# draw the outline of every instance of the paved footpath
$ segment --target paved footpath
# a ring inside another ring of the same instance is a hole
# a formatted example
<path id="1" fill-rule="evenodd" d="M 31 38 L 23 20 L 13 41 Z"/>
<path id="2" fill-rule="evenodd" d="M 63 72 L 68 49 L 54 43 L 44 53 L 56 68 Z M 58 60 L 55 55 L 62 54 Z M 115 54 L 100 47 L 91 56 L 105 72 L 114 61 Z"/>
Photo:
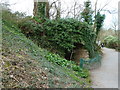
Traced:
<path id="1" fill-rule="evenodd" d="M 91 74 L 93 85 L 92 87 L 95 88 L 118 88 L 118 52 L 113 49 L 103 48 L 103 57 L 101 65 L 101 67 L 97 69 L 91 70 Z"/>

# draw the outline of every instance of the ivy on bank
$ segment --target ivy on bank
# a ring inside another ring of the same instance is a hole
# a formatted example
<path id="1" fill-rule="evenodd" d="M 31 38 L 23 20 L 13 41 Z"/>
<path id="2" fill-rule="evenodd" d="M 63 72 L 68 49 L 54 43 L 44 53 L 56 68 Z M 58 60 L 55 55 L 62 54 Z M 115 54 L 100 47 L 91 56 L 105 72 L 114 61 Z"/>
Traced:
<path id="1" fill-rule="evenodd" d="M 22 28 L 23 32 L 24 33 L 28 36 L 36 38 L 36 40 L 39 44 L 43 44 L 43 46 L 47 47 L 51 47 L 58 50 L 58 52 L 61 52 L 65 54 L 67 52 L 71 52 L 76 46 L 76 44 L 80 44 L 84 45 L 84 47 L 88 50 L 90 58 L 94 57 L 95 49 L 95 39 L 96 35 L 91 26 L 85 22 L 82 22 L 75 19 L 70 18 L 66 19 L 53 20 L 47 19 L 41 20 L 40 18 L 36 17 L 34 17 L 33 20 L 28 21 L 28 19 L 26 22 L 22 23 L 22 26 L 19 26 Z M 28 33 L 29 32 L 31 33 Z"/>
<path id="2" fill-rule="evenodd" d="M 90 57 L 94 57 L 94 44 L 95 34 L 91 27 L 91 25 L 90 27 L 87 23 L 78 21 L 79 20 L 72 19 L 68 18 L 70 19 L 60 19 L 56 21 L 57 20 L 49 20 L 47 19 L 43 24 L 44 37 L 45 35 L 48 39 L 48 41 L 52 43 L 58 47 L 65 51 L 70 52 L 73 48 L 77 47 L 75 46 L 76 42 L 78 44 L 83 44 L 88 51 L 90 55 Z M 36 33 L 38 33 L 37 31 Z"/>

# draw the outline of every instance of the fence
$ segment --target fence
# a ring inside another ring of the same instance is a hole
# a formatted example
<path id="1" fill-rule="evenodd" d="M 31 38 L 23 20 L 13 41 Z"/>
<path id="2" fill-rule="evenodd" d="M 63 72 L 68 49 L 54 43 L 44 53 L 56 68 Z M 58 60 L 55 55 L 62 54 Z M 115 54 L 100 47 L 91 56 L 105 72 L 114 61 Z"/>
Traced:
<path id="1" fill-rule="evenodd" d="M 102 56 L 100 54 L 96 54 L 96 57 L 88 60 L 86 60 L 82 58 L 80 60 L 80 67 L 82 68 L 93 69 L 98 67 L 101 66 L 101 62 Z"/>

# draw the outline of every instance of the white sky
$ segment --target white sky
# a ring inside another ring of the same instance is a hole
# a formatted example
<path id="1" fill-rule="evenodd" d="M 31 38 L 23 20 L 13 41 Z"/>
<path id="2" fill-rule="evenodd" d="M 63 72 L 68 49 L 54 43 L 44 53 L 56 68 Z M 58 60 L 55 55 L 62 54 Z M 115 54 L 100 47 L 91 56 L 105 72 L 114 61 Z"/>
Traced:
<path id="1" fill-rule="evenodd" d="M 33 1 L 35 0 L 0 0 L 0 3 L 2 1 L 3 2 L 7 1 L 8 2 L 11 4 L 12 4 L 10 8 L 14 11 L 24 12 L 28 15 L 32 15 L 33 11 Z M 98 8 L 100 8 L 104 6 L 107 2 L 110 2 L 109 5 L 108 5 L 104 8 L 110 10 L 114 10 L 118 11 L 118 4 L 119 0 L 98 0 Z M 104 24 L 104 28 L 108 29 L 109 28 L 111 27 L 112 23 L 112 22 L 116 21 L 117 23 L 118 13 L 114 14 L 112 14 L 105 12 L 101 12 L 103 13 L 107 16 L 106 17 Z M 61 0 L 61 2 L 62 8 L 67 9 L 73 5 L 73 2 L 74 0 Z M 76 0 L 75 1 L 79 2 L 78 3 L 78 4 L 82 4 L 83 6 L 83 2 L 87 0 Z M 93 7 L 96 0 L 91 0 L 92 1 L 92 5 Z"/>

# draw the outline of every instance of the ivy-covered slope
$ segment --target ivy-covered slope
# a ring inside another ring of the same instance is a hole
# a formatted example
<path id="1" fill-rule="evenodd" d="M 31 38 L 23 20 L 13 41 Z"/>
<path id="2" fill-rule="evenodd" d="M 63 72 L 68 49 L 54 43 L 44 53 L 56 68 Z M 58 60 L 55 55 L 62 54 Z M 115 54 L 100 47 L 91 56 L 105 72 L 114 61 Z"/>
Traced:
<path id="1" fill-rule="evenodd" d="M 90 87 L 90 84 L 89 73 L 87 70 L 83 70 L 79 68 L 72 62 L 61 58 L 57 55 L 51 53 L 46 50 L 42 49 L 36 45 L 30 40 L 25 37 L 15 25 L 11 24 L 6 20 L 3 20 L 2 31 L 2 39 L 3 37 L 2 44 L 2 58 L 3 70 L 2 74 L 3 78 L 2 79 L 2 83 L 3 87 L 8 88 L 51 88 L 56 88 L 54 87 L 61 88 L 75 88 L 79 87 L 83 88 L 86 87 Z"/>

